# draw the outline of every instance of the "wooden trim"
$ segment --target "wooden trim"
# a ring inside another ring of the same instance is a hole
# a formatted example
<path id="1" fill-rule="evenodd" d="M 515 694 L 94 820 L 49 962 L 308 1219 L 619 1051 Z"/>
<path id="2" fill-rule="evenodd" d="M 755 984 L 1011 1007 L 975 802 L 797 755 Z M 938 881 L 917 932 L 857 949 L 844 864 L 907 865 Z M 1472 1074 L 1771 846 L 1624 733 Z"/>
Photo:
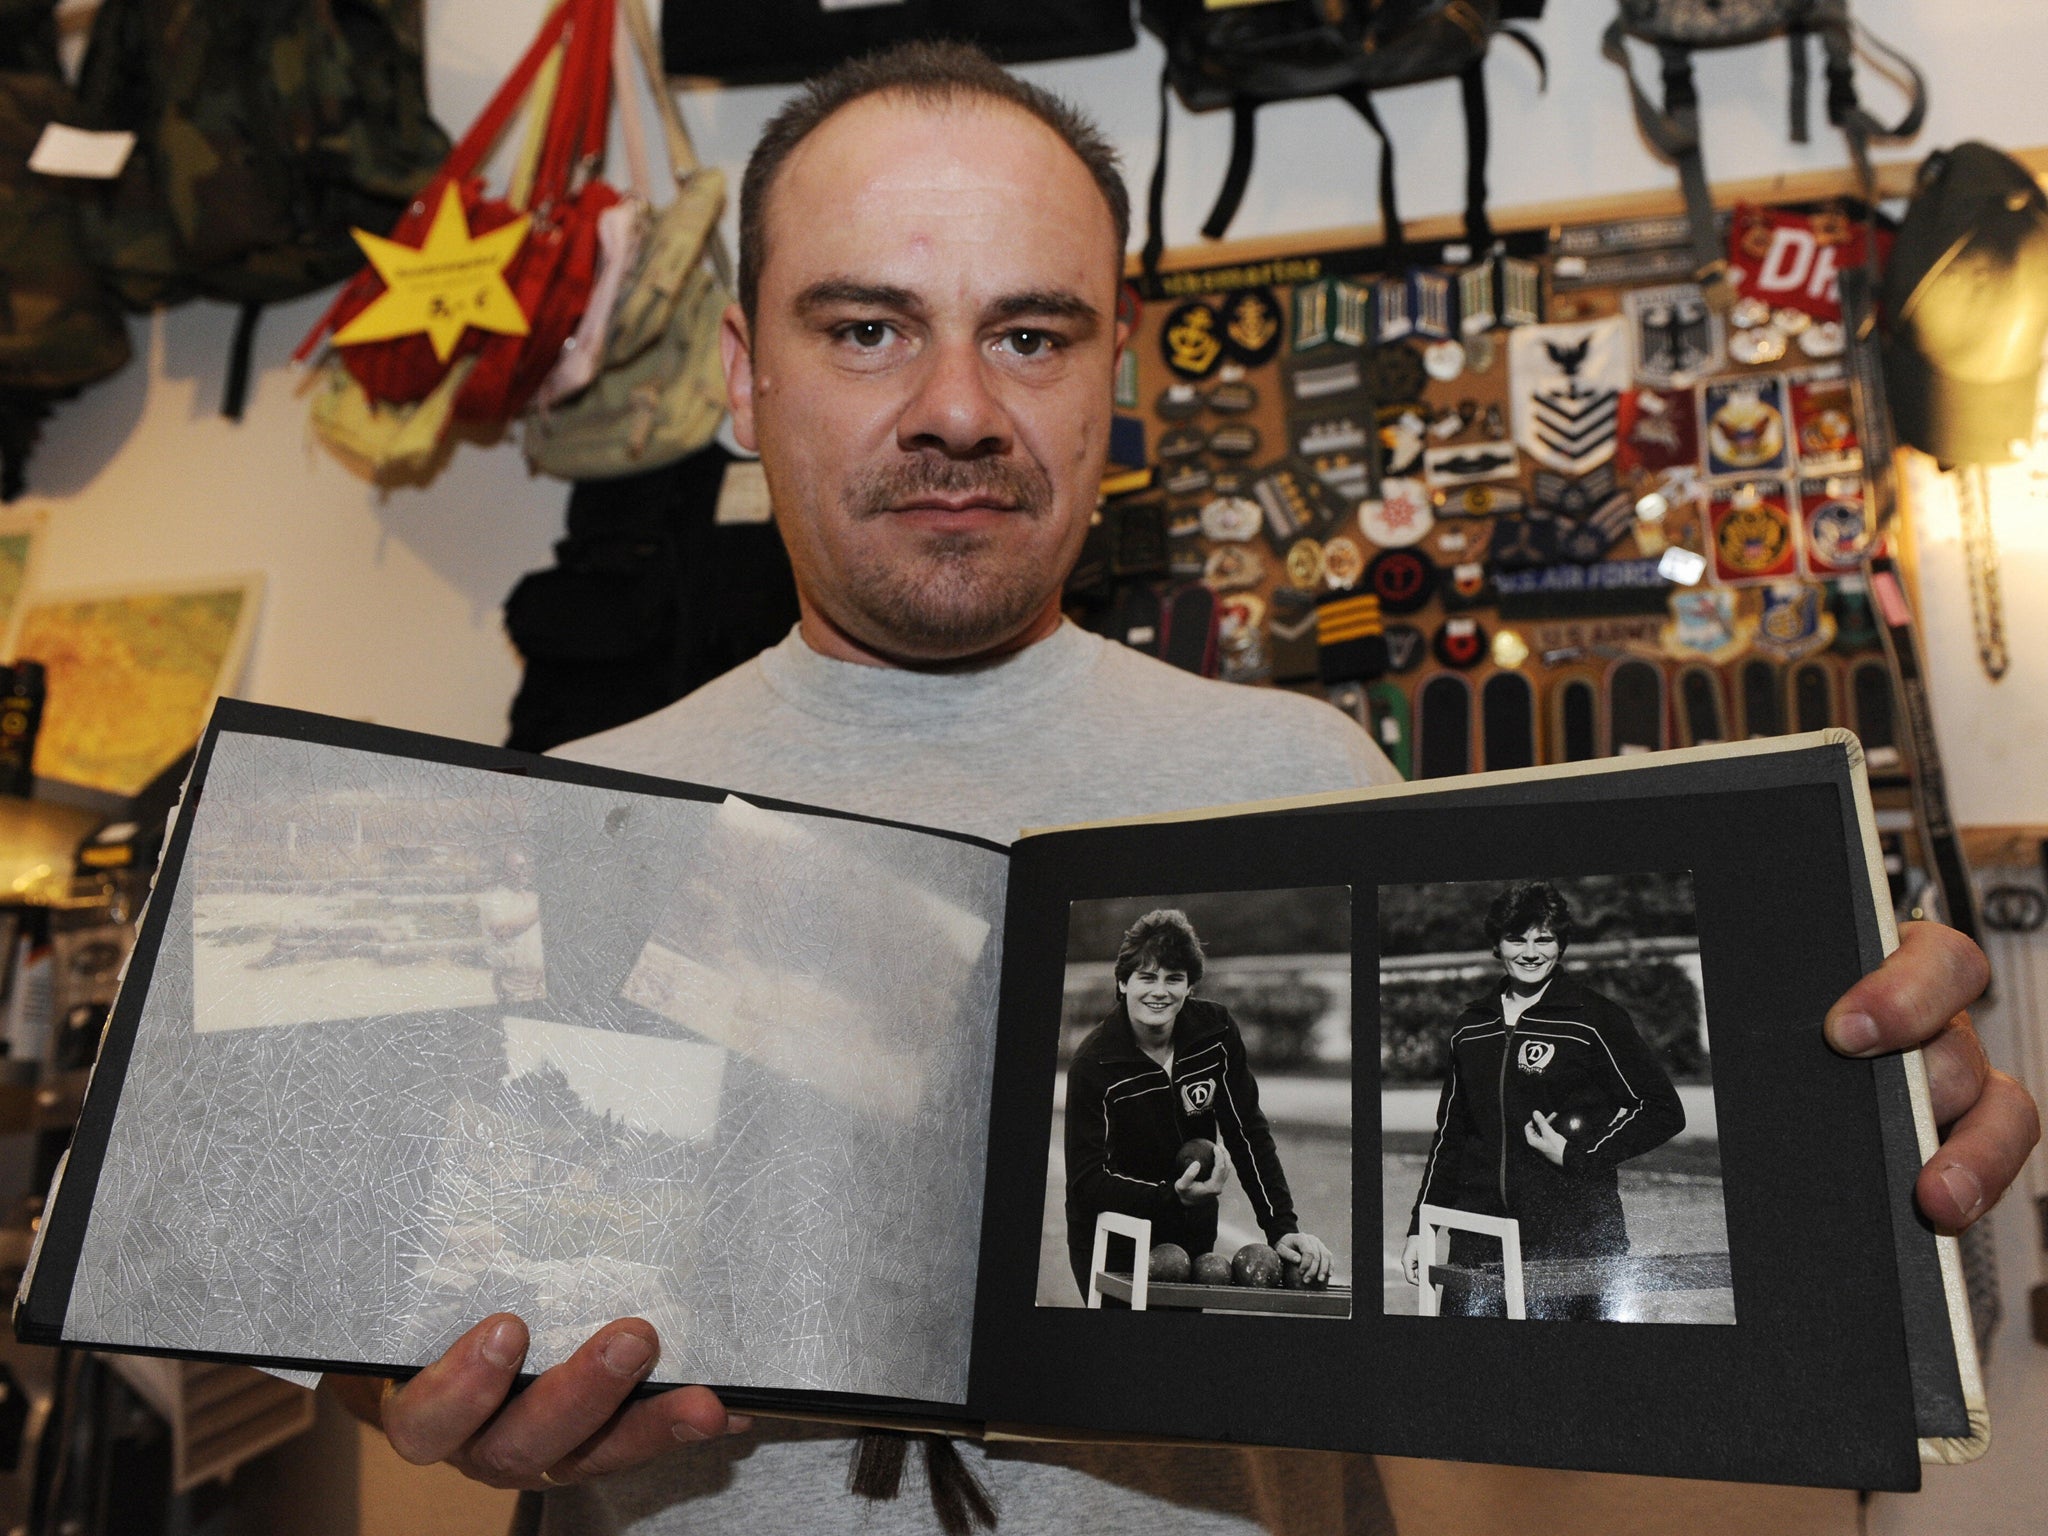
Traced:
<path id="1" fill-rule="evenodd" d="M 2048 843 L 2048 824 L 1963 827 L 1958 830 L 1966 861 L 1974 868 L 1989 868 L 2035 870 L 2042 869 L 2043 845 Z"/>
<path id="2" fill-rule="evenodd" d="M 1377 223 L 1343 226 L 1316 232 L 1254 236 L 1241 239 L 1177 246 L 1163 253 L 1162 272 L 1258 262 L 1381 245 L 1381 228 Z M 1683 195 L 1675 185 L 1655 189 L 1526 205 L 1501 211 L 1492 216 L 1496 230 L 1513 231 L 1623 219 L 1677 215 L 1685 212 Z M 1717 204 L 1797 202 L 1858 193 L 1854 171 L 1845 166 L 1837 169 L 1794 172 L 1715 184 L 1713 190 Z M 1465 232 L 1461 213 L 1403 221 L 1408 239 L 1418 242 L 1460 238 Z M 1874 167 L 1880 195 L 1888 198 L 1908 195 L 1920 158 L 1885 161 Z M 2048 181 L 2048 146 L 2007 151 L 2038 176 Z M 1126 260 L 1126 276 L 1141 275 L 1140 257 L 1131 254 Z"/>

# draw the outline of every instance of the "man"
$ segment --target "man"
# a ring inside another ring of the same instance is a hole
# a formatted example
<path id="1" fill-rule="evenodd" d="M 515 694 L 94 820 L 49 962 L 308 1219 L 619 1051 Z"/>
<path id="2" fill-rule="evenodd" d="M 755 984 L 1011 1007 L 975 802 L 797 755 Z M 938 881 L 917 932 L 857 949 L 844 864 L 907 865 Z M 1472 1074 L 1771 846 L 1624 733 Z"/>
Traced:
<path id="1" fill-rule="evenodd" d="M 1062 106 L 959 48 L 916 48 L 848 67 L 803 91 L 766 131 L 742 186 L 741 305 L 727 316 L 723 342 L 736 436 L 760 451 L 801 597 L 800 629 L 777 648 L 656 715 L 568 750 L 591 761 L 1008 838 L 1020 827 L 1380 782 L 1391 769 L 1339 712 L 1293 695 L 1206 683 L 1061 624 L 1059 592 L 1092 510 L 1109 427 L 1112 369 L 1125 334 L 1114 318 L 1129 212 L 1113 161 L 1096 132 Z M 735 1426 L 703 1387 L 629 1401 L 660 1348 L 644 1320 L 619 1319 L 508 1401 L 528 1336 L 516 1317 L 488 1317 L 404 1387 L 336 1386 L 412 1462 L 446 1461 L 495 1486 L 547 1488 L 551 1531 L 874 1532 L 930 1529 L 931 1513 L 910 1498 L 875 1506 L 845 1494 L 846 1440 L 788 1424 L 723 1439 Z M 1006 1532 L 1169 1526 L 1179 1536 L 1267 1528 L 1319 1532 L 1366 1529 L 1384 1516 L 1368 1459 L 1277 1453 L 1058 1446 L 964 1454 L 1001 1499 Z M 2035 1133 L 2025 1092 L 1989 1070 L 1960 1010 L 1983 987 L 1982 955 L 1946 930 L 1920 927 L 1895 959 L 1836 1005 L 1835 1043 L 1865 1054 L 1939 1037 L 1932 1059 L 1938 1117 L 1963 1117 L 1919 1185 L 1927 1214 L 1949 1227 L 1971 1220 L 2010 1182 Z"/>
<path id="2" fill-rule="evenodd" d="M 1235 1163 L 1244 1169 L 1243 1185 L 1267 1240 L 1307 1285 L 1329 1280 L 1333 1255 L 1320 1239 L 1301 1229 L 1238 1026 L 1226 1006 L 1190 996 L 1206 970 L 1202 944 L 1184 911 L 1162 907 L 1139 916 L 1122 937 L 1114 967 L 1118 1003 L 1080 1045 L 1068 1069 L 1065 1115 L 1066 1209 L 1070 1262 L 1082 1299 L 1088 1294 L 1097 1216 L 1111 1210 L 1151 1221 L 1153 1244 L 1172 1243 L 1194 1257 L 1213 1251 L 1219 1230 L 1219 1199 Z M 1182 1147 L 1197 1137 L 1214 1147 L 1212 1167 L 1177 1160 Z"/>

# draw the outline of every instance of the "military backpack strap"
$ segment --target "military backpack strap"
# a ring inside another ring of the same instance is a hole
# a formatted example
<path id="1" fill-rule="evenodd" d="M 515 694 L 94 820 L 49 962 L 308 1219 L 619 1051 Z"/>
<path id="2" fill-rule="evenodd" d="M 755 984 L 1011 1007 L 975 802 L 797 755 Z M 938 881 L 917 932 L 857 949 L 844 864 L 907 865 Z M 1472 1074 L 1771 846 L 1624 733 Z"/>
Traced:
<path id="1" fill-rule="evenodd" d="M 1170 76 L 1171 62 L 1162 68 L 1159 89 L 1159 129 L 1157 154 L 1147 193 L 1147 232 L 1141 255 L 1143 286 L 1147 296 L 1157 293 L 1158 275 L 1164 248 L 1163 216 L 1171 103 Z"/>
<path id="2" fill-rule="evenodd" d="M 1700 145 L 1697 93 L 1687 47 L 1658 44 L 1663 80 L 1663 105 L 1654 104 L 1637 79 L 1626 45 L 1626 28 L 1619 16 L 1603 33 L 1603 54 L 1622 68 L 1627 79 L 1639 127 L 1655 149 L 1678 167 L 1693 247 L 1696 280 L 1703 283 L 1710 303 L 1724 307 L 1732 297 L 1725 279 L 1727 259 L 1719 237 Z"/>
<path id="3" fill-rule="evenodd" d="M 1361 84 L 1350 87 L 1339 94 L 1359 115 L 1377 136 L 1380 144 L 1378 187 L 1381 221 L 1381 242 L 1396 259 L 1405 241 L 1404 228 L 1398 210 L 1392 141 L 1372 101 L 1370 90 Z"/>
<path id="4" fill-rule="evenodd" d="M 1219 239 L 1226 233 L 1239 207 L 1248 182 L 1255 150 L 1255 124 L 1259 101 L 1247 95 L 1239 95 L 1232 100 L 1232 149 L 1225 176 L 1214 205 L 1202 229 L 1204 237 L 1212 240 Z"/>

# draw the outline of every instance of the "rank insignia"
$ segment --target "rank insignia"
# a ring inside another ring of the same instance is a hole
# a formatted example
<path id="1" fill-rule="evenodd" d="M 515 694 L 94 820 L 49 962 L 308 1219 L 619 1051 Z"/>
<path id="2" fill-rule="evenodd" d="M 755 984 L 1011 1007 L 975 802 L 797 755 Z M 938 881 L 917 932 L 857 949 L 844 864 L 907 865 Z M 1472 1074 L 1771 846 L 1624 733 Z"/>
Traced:
<path id="1" fill-rule="evenodd" d="M 1676 658 L 1702 657 L 1717 664 L 1734 660 L 1748 649 L 1756 620 L 1739 615 L 1736 593 L 1723 588 L 1675 590 L 1669 598 L 1670 621 L 1663 626 L 1660 638 L 1663 651 Z"/>
<path id="2" fill-rule="evenodd" d="M 1190 458 L 1203 452 L 1208 445 L 1208 436 L 1197 427 L 1182 425 L 1168 430 L 1161 435 L 1155 447 L 1155 457 L 1163 463 Z"/>
<path id="3" fill-rule="evenodd" d="M 1296 285 L 1292 295 L 1292 327 L 1289 347 L 1296 353 L 1311 351 L 1331 342 L 1332 308 L 1334 280 L 1325 279 Z"/>
<path id="4" fill-rule="evenodd" d="M 1113 398 L 1115 406 L 1122 409 L 1135 409 L 1139 403 L 1139 370 L 1136 350 L 1127 347 L 1119 354 L 1114 375 Z"/>
<path id="5" fill-rule="evenodd" d="M 1230 592 L 1258 586 L 1266 575 L 1264 563 L 1254 551 L 1239 544 L 1227 544 L 1212 551 L 1204 563 L 1203 580 L 1217 592 Z"/>
<path id="6" fill-rule="evenodd" d="M 1279 587 L 1272 594 L 1268 619 L 1272 677 L 1281 682 L 1304 680 L 1317 676 L 1317 611 L 1313 594 L 1291 587 Z"/>
<path id="7" fill-rule="evenodd" d="M 1631 289 L 1624 296 L 1624 310 L 1630 323 L 1635 353 L 1634 373 L 1639 381 L 1661 389 L 1683 387 L 1723 368 L 1726 354 L 1721 318 L 1710 310 L 1703 291 L 1696 283 Z"/>
<path id="8" fill-rule="evenodd" d="M 1249 384 L 1240 380 L 1227 380 L 1211 387 L 1203 399 L 1210 410 L 1222 415 L 1242 415 L 1256 408 L 1258 401 L 1257 391 Z"/>
<path id="9" fill-rule="evenodd" d="M 1405 476 L 1420 468 L 1427 441 L 1427 426 L 1422 414 L 1414 409 L 1396 407 L 1381 412 L 1378 432 L 1384 474 Z"/>
<path id="10" fill-rule="evenodd" d="M 1447 612 L 1493 606 L 1496 595 L 1485 564 L 1477 560 L 1466 560 L 1450 566 L 1446 578 L 1440 583 L 1439 596 Z"/>
<path id="11" fill-rule="evenodd" d="M 1420 350 L 1411 345 L 1389 345 L 1374 348 L 1367 358 L 1371 373 L 1370 387 L 1377 403 L 1382 407 L 1421 401 L 1426 393 L 1427 372 Z"/>
<path id="12" fill-rule="evenodd" d="M 1359 362 L 1351 357 L 1339 361 L 1307 367 L 1296 367 L 1291 374 L 1291 385 L 1295 399 L 1304 402 L 1329 399 L 1354 393 L 1362 387 L 1364 378 Z"/>
<path id="13" fill-rule="evenodd" d="M 1499 289 L 1499 323 L 1504 326 L 1516 327 L 1535 324 L 1542 319 L 1542 282 L 1540 265 L 1532 260 L 1503 256 L 1498 263 Z"/>
<path id="14" fill-rule="evenodd" d="M 1491 657 L 1494 665 L 1498 668 L 1509 670 L 1520 668 L 1530 657 L 1530 648 L 1526 641 L 1517 631 L 1510 629 L 1501 629 L 1494 635 L 1491 647 Z"/>
<path id="15" fill-rule="evenodd" d="M 1327 540 L 1322 547 L 1325 582 L 1332 587 L 1348 587 L 1354 584 L 1362 574 L 1365 566 L 1365 557 L 1358 544 L 1346 535 Z"/>
<path id="16" fill-rule="evenodd" d="M 1717 487 L 1710 498 L 1709 513 L 1711 551 L 1716 578 L 1724 582 L 1739 584 L 1782 579 L 1796 573 L 1797 553 L 1786 488 L 1780 481 L 1759 481 L 1736 486 Z"/>
<path id="17" fill-rule="evenodd" d="M 1800 484 L 1800 502 L 1808 569 L 1813 575 L 1832 576 L 1856 572 L 1875 541 L 1858 477 L 1842 476 L 1803 480 Z"/>
<path id="18" fill-rule="evenodd" d="M 1379 598 L 1369 593 L 1347 590 L 1334 593 L 1319 604 L 1316 615 L 1319 675 L 1326 684 L 1380 677 L 1386 671 L 1387 659 Z"/>
<path id="19" fill-rule="evenodd" d="M 1519 461 L 1513 443 L 1502 441 L 1427 449 L 1424 460 L 1424 473 L 1432 485 L 1450 487 L 1491 480 L 1510 479 L 1515 476 Z"/>
<path id="20" fill-rule="evenodd" d="M 1306 458 L 1332 454 L 1362 455 L 1370 445 L 1371 417 L 1362 409 L 1354 410 L 1339 408 L 1299 416 L 1291 421 L 1293 444 L 1297 453 Z"/>
<path id="21" fill-rule="evenodd" d="M 1219 496 L 1208 502 L 1200 511 L 1201 532 L 1214 542 L 1235 543 L 1249 540 L 1258 530 L 1264 516 L 1259 502 L 1242 497 Z"/>
<path id="22" fill-rule="evenodd" d="M 1363 583 L 1378 597 L 1384 612 L 1399 615 L 1415 613 L 1427 604 L 1435 590 L 1439 574 L 1436 566 L 1417 550 L 1410 548 L 1382 550 L 1368 565 Z"/>
<path id="23" fill-rule="evenodd" d="M 1534 474 L 1531 484 L 1532 501 L 1539 511 L 1572 518 L 1583 517 L 1615 494 L 1618 488 L 1618 476 L 1610 464 L 1586 476 L 1574 479 L 1541 469 Z"/>
<path id="24" fill-rule="evenodd" d="M 1389 671 L 1400 673 L 1408 672 L 1420 665 L 1428 649 L 1428 642 L 1422 631 L 1413 625 L 1397 624 L 1387 626 L 1384 633 Z"/>
<path id="25" fill-rule="evenodd" d="M 1373 285 L 1373 341 L 1383 345 L 1408 336 L 1415 330 L 1414 318 L 1410 310 L 1410 289 L 1406 277 L 1392 275 L 1378 279 Z"/>
<path id="26" fill-rule="evenodd" d="M 1458 277 L 1459 289 L 1460 330 L 1468 336 L 1490 330 L 1496 322 L 1497 314 L 1494 296 L 1494 274 L 1491 262 L 1482 262 L 1460 272 Z"/>
<path id="27" fill-rule="evenodd" d="M 1214 477 L 1206 466 L 1190 462 L 1184 462 L 1162 470 L 1159 482 L 1161 488 L 1174 497 L 1198 495 L 1211 487 Z"/>
<path id="28" fill-rule="evenodd" d="M 1247 368 L 1263 365 L 1276 355 L 1286 326 L 1279 304 L 1269 290 L 1262 288 L 1237 290 L 1223 298 L 1221 309 L 1224 349 L 1231 360 Z"/>
<path id="29" fill-rule="evenodd" d="M 1164 421 L 1179 422 L 1192 418 L 1202 409 L 1203 397 L 1191 383 L 1177 382 L 1166 387 L 1155 400 L 1154 414 Z"/>
<path id="30" fill-rule="evenodd" d="M 1710 382 L 1702 391 L 1708 475 L 1716 476 L 1770 472 L 1784 468 L 1788 459 L 1788 437 L 1785 425 L 1783 381 L 1777 375 Z"/>
<path id="31" fill-rule="evenodd" d="M 1558 558 L 1556 522 L 1548 518 L 1540 519 L 1522 515 L 1503 517 L 1497 520 L 1490 550 L 1491 563 L 1501 572 L 1525 571 L 1555 564 Z"/>
<path id="32" fill-rule="evenodd" d="M 1448 273 L 1430 269 L 1416 269 L 1409 276 L 1410 306 L 1415 334 L 1434 339 L 1447 339 L 1455 335 L 1452 280 Z"/>
<path id="33" fill-rule="evenodd" d="M 1452 490 L 1438 492 L 1434 497 L 1440 516 L 1488 517 L 1521 512 L 1527 509 L 1527 500 L 1519 488 L 1512 486 L 1474 485 Z"/>
<path id="34" fill-rule="evenodd" d="M 1795 377 L 1789 387 L 1794 440 L 1802 466 L 1810 470 L 1856 468 L 1861 462 L 1850 391 L 1846 379 L 1837 377 Z"/>
<path id="35" fill-rule="evenodd" d="M 1361 501 L 1357 513 L 1359 526 L 1373 544 L 1382 549 L 1407 547 L 1419 543 L 1429 531 L 1435 519 L 1427 490 L 1420 481 L 1391 477 L 1382 482 L 1380 498 Z"/>
<path id="36" fill-rule="evenodd" d="M 1514 438 L 1518 446 L 1541 464 L 1566 474 L 1581 475 L 1609 461 L 1615 455 L 1620 393 L 1627 386 L 1626 323 L 1618 316 L 1587 323 L 1521 327 L 1510 338 L 1510 371 L 1513 393 Z"/>
<path id="37" fill-rule="evenodd" d="M 1820 587 L 1797 582 L 1782 582 L 1769 585 L 1763 592 L 1764 607 L 1756 626 L 1755 648 L 1784 663 L 1796 662 L 1829 646 L 1835 638 L 1834 618 L 1824 610 Z"/>
<path id="38" fill-rule="evenodd" d="M 1170 371 L 1179 378 L 1191 380 L 1207 379 L 1220 364 L 1224 355 L 1223 327 L 1215 310 L 1203 301 L 1190 301 L 1179 306 L 1168 315 L 1161 331 L 1162 356 Z"/>
<path id="39" fill-rule="evenodd" d="M 1288 549 L 1285 558 L 1285 568 L 1290 584 L 1303 589 L 1312 589 L 1323 584 L 1326 573 L 1326 562 L 1322 545 L 1316 539 L 1304 537 L 1296 540 Z"/>
<path id="40" fill-rule="evenodd" d="M 1488 638 L 1485 630 L 1476 620 L 1469 618 L 1450 618 L 1440 627 L 1431 644 L 1432 652 L 1443 665 L 1459 670 L 1470 669 L 1487 656 Z"/>
<path id="41" fill-rule="evenodd" d="M 1360 347 L 1369 341 L 1372 304 L 1372 294 L 1369 288 L 1358 283 L 1339 280 L 1334 283 L 1332 294 L 1332 339 L 1341 346 Z"/>
<path id="42" fill-rule="evenodd" d="M 1260 436 L 1256 428 L 1247 423 L 1233 422 L 1216 428 L 1207 438 L 1207 449 L 1219 457 L 1238 459 L 1248 458 L 1257 453 L 1260 443 Z"/>
<path id="43" fill-rule="evenodd" d="M 1276 550 L 1285 550 L 1304 534 L 1318 535 L 1334 521 L 1336 509 L 1327 489 L 1308 466 L 1294 462 L 1284 462 L 1266 471 L 1253 483 L 1252 494 L 1264 513 L 1268 538 Z M 1307 587 L 1313 583 L 1297 582 Z"/>

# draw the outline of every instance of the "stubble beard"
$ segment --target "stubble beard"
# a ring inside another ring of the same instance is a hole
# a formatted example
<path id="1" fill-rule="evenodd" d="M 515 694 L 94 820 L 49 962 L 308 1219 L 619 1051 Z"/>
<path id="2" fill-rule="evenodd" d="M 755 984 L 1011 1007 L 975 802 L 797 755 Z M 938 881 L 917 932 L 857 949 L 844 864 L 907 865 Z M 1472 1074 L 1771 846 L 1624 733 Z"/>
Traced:
<path id="1" fill-rule="evenodd" d="M 842 589 L 863 620 L 895 651 L 928 657 L 971 656 L 1013 638 L 1039 614 L 1064 577 L 988 533 L 923 534 L 912 559 L 888 555 L 869 547 L 844 562 Z M 895 514 L 895 509 L 923 495 L 985 495 L 1013 507 L 1002 515 L 1039 521 L 1053 514 L 1054 492 L 1049 476 L 1032 460 L 916 458 L 866 472 L 849 486 L 846 503 L 856 526 Z"/>

